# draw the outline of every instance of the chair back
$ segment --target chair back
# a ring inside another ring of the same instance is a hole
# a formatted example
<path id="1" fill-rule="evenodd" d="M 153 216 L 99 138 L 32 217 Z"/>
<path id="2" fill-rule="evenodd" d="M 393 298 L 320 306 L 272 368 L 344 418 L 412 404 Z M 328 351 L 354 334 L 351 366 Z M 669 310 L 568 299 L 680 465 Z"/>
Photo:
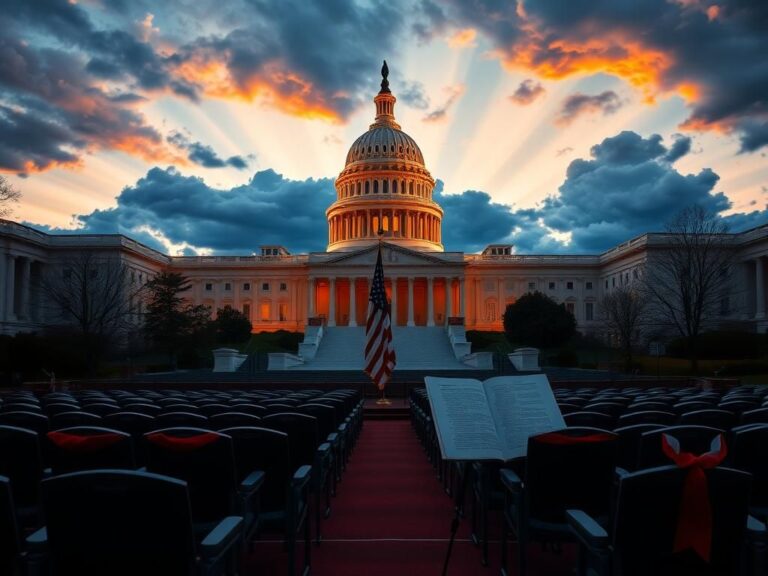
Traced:
<path id="1" fill-rule="evenodd" d="M 245 413 L 231 411 L 212 415 L 208 419 L 209 427 L 214 430 L 220 430 L 225 428 L 240 427 L 259 426 L 261 421 L 260 417 Z"/>
<path id="2" fill-rule="evenodd" d="M 0 425 L 12 426 L 31 430 L 43 436 L 49 429 L 50 423 L 48 417 L 40 413 L 29 412 L 25 411 L 11 411 L 9 412 L 0 413 Z"/>
<path id="3" fill-rule="evenodd" d="M 748 472 L 753 475 L 752 492 L 750 502 L 751 506 L 768 510 L 768 458 L 766 454 L 766 446 L 768 446 L 768 425 L 754 425 L 733 431 L 729 440 L 730 465 L 736 469 Z"/>
<path id="4" fill-rule="evenodd" d="M 187 482 L 188 486 L 194 521 L 198 523 L 207 523 L 217 521 L 232 513 L 233 497 L 237 488 L 232 440 L 229 436 L 204 429 L 179 427 L 163 429 L 150 432 L 144 435 L 146 466 L 148 471 L 181 479 Z"/>
<path id="5" fill-rule="evenodd" d="M 681 507 L 681 500 L 689 471 L 673 465 L 643 470 L 627 475 L 620 480 L 612 534 L 616 572 L 626 576 L 665 575 L 711 575 L 740 574 L 739 566 L 747 517 L 751 479 L 747 473 L 726 468 L 715 468 L 705 471 L 712 514 L 711 557 L 707 563 L 690 549 L 674 553 L 674 547 Z"/>
<path id="6" fill-rule="evenodd" d="M 84 412 L 88 412 L 102 417 L 109 414 L 115 413 L 120 411 L 120 407 L 116 404 L 103 402 L 105 403 L 83 404 L 82 409 Z"/>
<path id="7" fill-rule="evenodd" d="M 232 438 L 236 466 L 238 473 L 238 480 L 242 480 L 245 476 L 253 470 L 263 470 L 265 474 L 264 484 L 260 491 L 260 501 L 261 509 L 265 512 L 285 511 L 287 490 L 292 475 L 295 470 L 291 468 L 291 459 L 288 435 L 283 432 L 260 427 L 235 427 L 223 429 L 219 432 L 226 434 Z"/>
<path id="8" fill-rule="evenodd" d="M 574 508 L 584 510 L 596 517 L 607 515 L 610 505 L 611 487 L 614 477 L 619 436 L 611 432 L 595 428 L 577 427 L 529 437 L 525 476 L 529 517 L 546 522 L 565 523 L 565 510 Z"/>
<path id="9" fill-rule="evenodd" d="M 302 465 L 312 465 L 319 442 L 318 424 L 316 417 L 298 413 L 277 413 L 265 416 L 262 420 L 262 426 L 268 428 L 284 432 L 288 435 L 291 455 L 291 465 L 294 470 Z"/>
<path id="10" fill-rule="evenodd" d="M 768 424 L 768 408 L 757 408 L 755 409 L 749 410 L 741 413 L 740 422 L 742 424 L 748 424 L 759 423 Z"/>
<path id="11" fill-rule="evenodd" d="M 320 404 L 309 403 L 300 405 L 296 409 L 297 412 L 317 417 L 319 438 L 324 441 L 331 433 L 337 431 L 336 410 L 331 406 Z"/>
<path id="12" fill-rule="evenodd" d="M 662 424 L 645 423 L 617 427 L 612 431 L 618 435 L 618 451 L 616 465 L 628 471 L 633 471 L 637 469 L 640 439 L 641 435 L 645 432 L 665 428 Z"/>
<path id="13" fill-rule="evenodd" d="M 691 412 L 681 413 L 679 421 L 681 425 L 694 425 L 709 426 L 722 429 L 727 430 L 736 424 L 737 420 L 736 414 L 729 411 L 718 409 L 704 409 Z"/>
<path id="14" fill-rule="evenodd" d="M 677 415 L 671 412 L 652 410 L 647 410 L 643 411 L 635 411 L 624 414 L 619 417 L 617 423 L 619 427 L 640 424 L 646 424 L 673 425 L 677 420 Z"/>
<path id="15" fill-rule="evenodd" d="M 139 573 L 191 575 L 194 566 L 195 548 L 187 486 L 182 480 L 135 471 L 98 470 L 66 474 L 45 480 L 42 484 L 50 560 L 56 574 L 135 576 Z"/>
<path id="16" fill-rule="evenodd" d="M 12 494 L 10 479 L 4 476 L 0 476 L 0 574 L 15 574 L 21 551 L 21 541 Z"/>
<path id="17" fill-rule="evenodd" d="M 48 456 L 48 461 L 54 474 L 60 474 L 69 472 L 107 468 L 120 469 L 136 469 L 136 463 L 133 446 L 133 440 L 130 434 L 109 428 L 84 426 L 66 428 L 50 432 L 46 435 L 45 444 L 45 452 Z"/>
<path id="18" fill-rule="evenodd" d="M 206 428 L 208 424 L 207 418 L 200 414 L 185 412 L 165 412 L 155 416 L 155 426 L 158 428 L 185 427 L 189 427 Z"/>
<path id="19" fill-rule="evenodd" d="M 77 410 L 78 411 L 63 412 L 53 415 L 50 421 L 51 430 L 56 430 L 70 427 L 81 426 L 99 426 L 103 423 L 101 417 L 95 414 L 90 413 Z"/>
<path id="20" fill-rule="evenodd" d="M 11 483 L 16 505 L 20 507 L 31 507 L 39 504 L 39 483 L 42 478 L 44 469 L 39 437 L 37 433 L 31 430 L 10 426 L 0 425 L 0 475 L 7 477 Z"/>
<path id="21" fill-rule="evenodd" d="M 565 422 L 568 427 L 589 427 L 607 429 L 613 428 L 615 419 L 612 415 L 604 413 L 582 410 L 583 411 L 569 413 L 563 416 Z"/>
<path id="22" fill-rule="evenodd" d="M 681 450 L 698 454 L 706 453 L 709 449 L 712 441 L 717 435 L 724 433 L 722 429 L 704 426 L 686 425 L 681 425 L 661 428 L 642 433 L 640 439 L 637 470 L 667 465 L 670 459 L 662 452 L 662 434 L 667 433 L 674 437 L 680 442 Z"/>

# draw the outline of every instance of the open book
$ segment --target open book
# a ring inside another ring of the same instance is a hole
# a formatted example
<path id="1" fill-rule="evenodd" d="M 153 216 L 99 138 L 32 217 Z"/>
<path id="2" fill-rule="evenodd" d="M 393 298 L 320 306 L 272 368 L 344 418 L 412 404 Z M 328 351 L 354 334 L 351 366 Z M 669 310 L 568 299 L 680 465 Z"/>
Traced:
<path id="1" fill-rule="evenodd" d="M 561 429 L 566 427 L 546 376 L 542 374 L 494 377 L 483 382 L 473 379 L 426 377 L 425 382 L 443 458 L 450 460 L 507 460 L 526 455 L 528 436 Z"/>

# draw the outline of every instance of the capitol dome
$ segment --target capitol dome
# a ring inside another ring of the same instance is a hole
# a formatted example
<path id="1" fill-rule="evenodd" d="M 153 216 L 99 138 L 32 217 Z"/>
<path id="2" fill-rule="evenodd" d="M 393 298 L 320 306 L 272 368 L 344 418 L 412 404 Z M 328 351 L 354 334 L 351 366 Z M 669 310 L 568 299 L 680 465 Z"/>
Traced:
<path id="1" fill-rule="evenodd" d="M 354 250 L 378 241 L 380 231 L 386 241 L 415 249 L 429 251 L 442 251 L 441 234 L 442 208 L 431 199 L 435 182 L 425 166 L 422 152 L 414 139 L 402 131 L 394 116 L 395 97 L 389 89 L 387 64 L 383 65 L 381 89 L 374 99 L 376 110 L 375 122 L 352 145 L 347 154 L 345 166 L 335 183 L 338 198 L 326 211 L 329 227 L 328 251 Z"/>

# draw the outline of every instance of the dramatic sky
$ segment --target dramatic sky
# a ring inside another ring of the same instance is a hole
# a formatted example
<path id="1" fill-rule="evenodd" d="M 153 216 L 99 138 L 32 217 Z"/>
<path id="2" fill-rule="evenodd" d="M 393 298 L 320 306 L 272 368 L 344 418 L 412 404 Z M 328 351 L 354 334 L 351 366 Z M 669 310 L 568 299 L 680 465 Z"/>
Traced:
<path id="1" fill-rule="evenodd" d="M 3 0 L 0 15 L 0 170 L 24 195 L 13 217 L 44 229 L 124 233 L 173 253 L 252 253 L 262 244 L 281 243 L 294 251 L 323 250 L 328 239 L 324 211 L 334 198 L 333 180 L 342 168 L 347 149 L 372 120 L 382 58 L 388 60 L 397 119 L 421 147 L 429 170 L 438 181 L 435 197 L 445 209 L 443 237 L 447 249 L 475 251 L 492 242 L 513 242 L 518 252 L 598 252 L 646 231 L 659 230 L 682 207 L 696 203 L 726 219 L 734 231 L 768 222 L 768 2 L 758 0 L 71 0 Z"/>

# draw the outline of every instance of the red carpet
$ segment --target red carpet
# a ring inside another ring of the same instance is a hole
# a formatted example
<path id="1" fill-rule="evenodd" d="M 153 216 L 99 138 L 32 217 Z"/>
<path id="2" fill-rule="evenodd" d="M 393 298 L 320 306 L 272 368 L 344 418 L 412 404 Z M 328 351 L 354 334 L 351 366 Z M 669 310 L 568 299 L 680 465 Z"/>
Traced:
<path id="1" fill-rule="evenodd" d="M 391 421 L 367 421 L 335 499 L 331 517 L 323 525 L 323 543 L 312 548 L 312 574 L 318 576 L 426 576 L 441 573 L 448 542 L 453 511 L 452 501 L 443 490 L 408 421 L 399 420 Z M 448 570 L 450 576 L 467 576 L 477 574 L 497 575 L 499 571 L 499 545 L 500 515 L 491 516 L 490 566 L 482 567 L 480 550 L 469 541 L 470 518 L 463 519 Z M 256 542 L 254 553 L 246 561 L 246 574 L 281 575 L 287 573 L 287 558 L 279 541 Z M 556 555 L 540 552 L 539 547 L 530 547 L 530 574 L 560 576 L 573 573 L 573 554 Z M 515 548 L 512 544 L 510 552 L 510 565 L 515 563 Z"/>

